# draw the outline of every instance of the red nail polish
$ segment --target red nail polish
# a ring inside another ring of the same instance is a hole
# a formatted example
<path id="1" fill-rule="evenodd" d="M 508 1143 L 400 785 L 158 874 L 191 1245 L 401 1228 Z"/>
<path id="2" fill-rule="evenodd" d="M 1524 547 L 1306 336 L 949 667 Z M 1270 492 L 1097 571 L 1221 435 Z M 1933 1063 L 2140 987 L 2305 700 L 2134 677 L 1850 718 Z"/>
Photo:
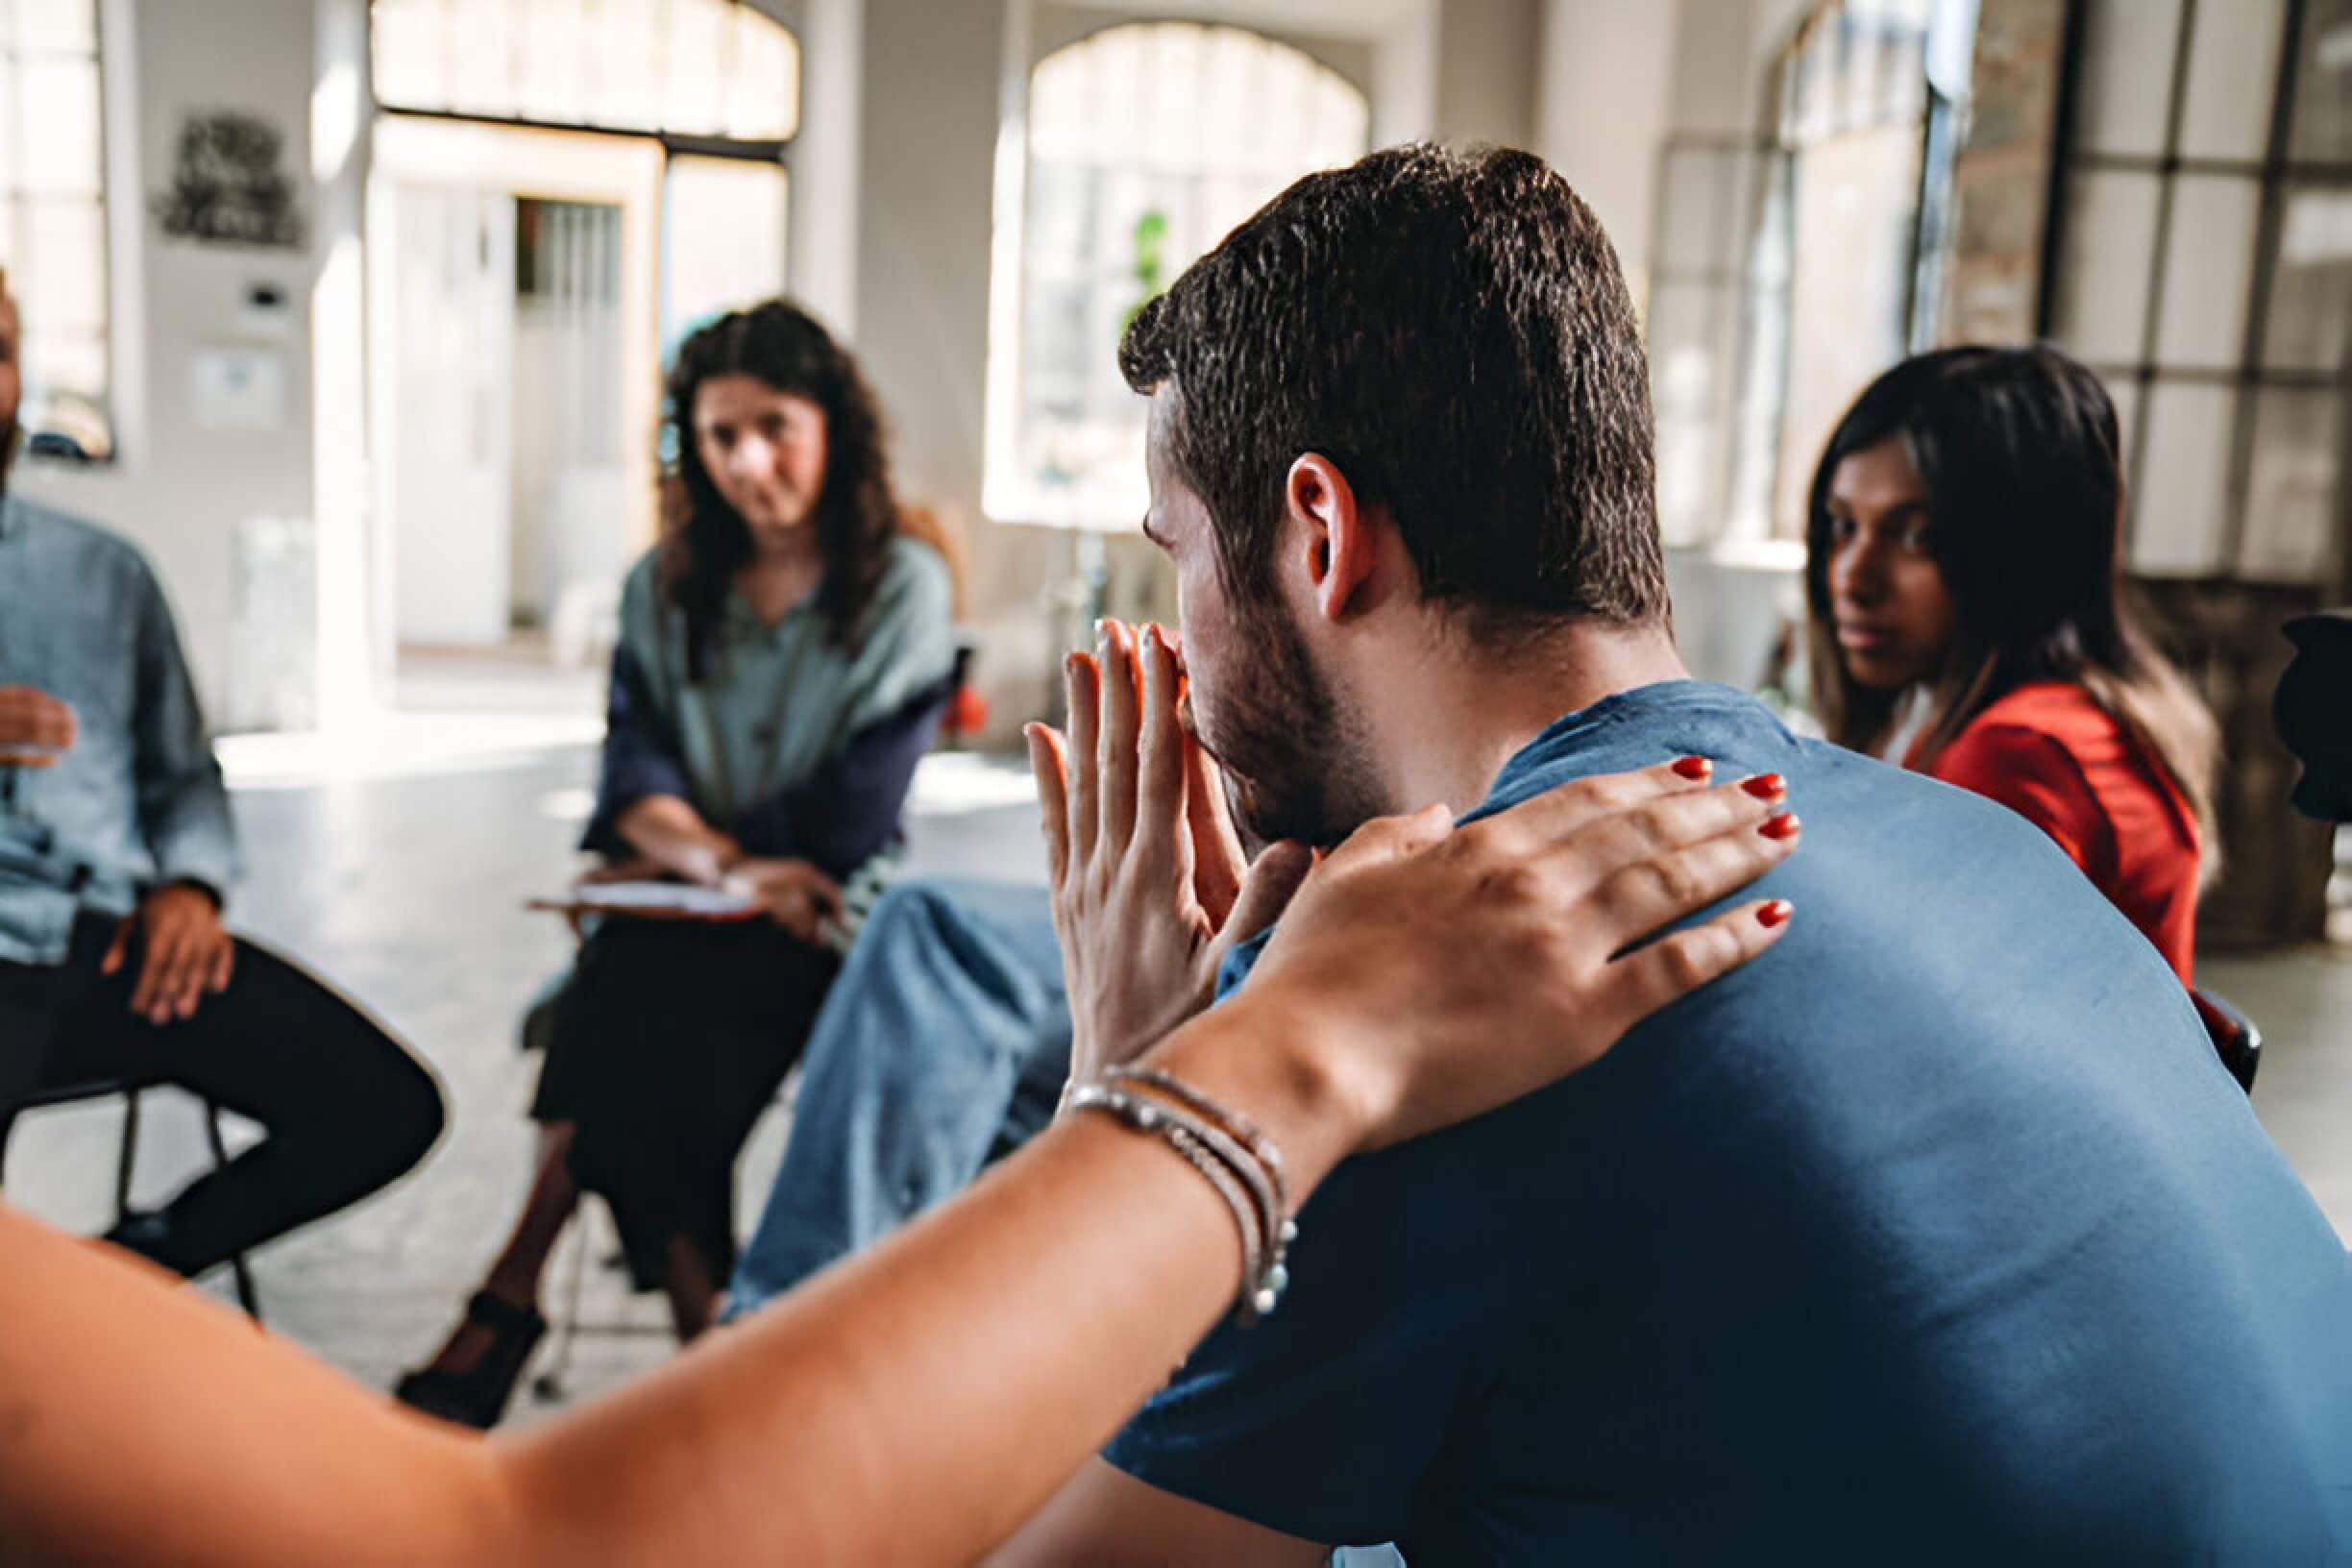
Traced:
<path id="1" fill-rule="evenodd" d="M 1740 788 L 1754 797 L 1769 801 L 1777 799 L 1786 794 L 1786 782 L 1782 776 L 1776 772 L 1752 776 L 1740 782 Z"/>
<path id="2" fill-rule="evenodd" d="M 1761 907 L 1757 912 L 1757 922 L 1768 929 L 1777 928 L 1788 920 L 1793 911 L 1793 906 L 1785 900 L 1775 900 Z"/>
<path id="3" fill-rule="evenodd" d="M 1671 765 L 1671 771 L 1682 778 L 1695 781 L 1705 780 L 1712 773 L 1712 763 L 1705 758 L 1697 756 L 1684 756 Z"/>
<path id="4" fill-rule="evenodd" d="M 1800 819 L 1794 813 L 1780 813 L 1770 818 L 1757 829 L 1761 835 L 1773 840 L 1784 840 L 1795 837 L 1801 829 Z"/>

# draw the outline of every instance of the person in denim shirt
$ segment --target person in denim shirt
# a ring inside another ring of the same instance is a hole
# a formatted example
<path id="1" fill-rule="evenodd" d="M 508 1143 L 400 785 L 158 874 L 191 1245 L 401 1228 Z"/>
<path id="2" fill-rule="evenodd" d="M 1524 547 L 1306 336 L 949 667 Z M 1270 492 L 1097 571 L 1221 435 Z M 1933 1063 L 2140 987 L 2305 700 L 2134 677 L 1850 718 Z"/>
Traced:
<path id="1" fill-rule="evenodd" d="M 220 915 L 237 867 L 231 811 L 165 600 L 146 561 L 131 543 L 7 492 L 18 401 L 17 315 L 0 274 L 0 1140 L 23 1099 L 91 1086 L 177 1085 L 261 1123 L 266 1139 L 152 1213 L 127 1215 L 108 1237 L 189 1276 L 374 1192 L 417 1164 L 440 1135 L 444 1109 L 435 1080 L 379 1022 L 290 962 L 225 930 Z"/>

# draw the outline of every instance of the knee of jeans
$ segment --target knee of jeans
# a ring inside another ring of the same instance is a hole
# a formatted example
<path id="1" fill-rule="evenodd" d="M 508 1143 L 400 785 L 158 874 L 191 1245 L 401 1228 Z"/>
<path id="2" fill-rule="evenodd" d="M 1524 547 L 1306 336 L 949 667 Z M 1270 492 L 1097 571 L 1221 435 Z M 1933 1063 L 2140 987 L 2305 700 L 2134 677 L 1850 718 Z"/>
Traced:
<path id="1" fill-rule="evenodd" d="M 918 879 L 896 883 L 886 890 L 870 912 L 861 932 L 860 947 L 879 948 L 915 932 L 937 928 L 943 913 L 952 908 L 953 900 L 946 893 L 926 881 Z"/>

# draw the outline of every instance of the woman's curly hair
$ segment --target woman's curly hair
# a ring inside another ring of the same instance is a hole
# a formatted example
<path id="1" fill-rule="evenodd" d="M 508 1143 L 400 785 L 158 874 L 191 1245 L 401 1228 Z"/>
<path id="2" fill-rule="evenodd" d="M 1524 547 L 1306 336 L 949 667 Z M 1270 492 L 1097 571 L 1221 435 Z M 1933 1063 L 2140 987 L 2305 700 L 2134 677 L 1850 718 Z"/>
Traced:
<path id="1" fill-rule="evenodd" d="M 875 397 L 854 359 L 813 316 L 789 300 L 775 299 L 726 315 L 694 332 L 678 350 L 668 379 L 667 395 L 683 514 L 663 534 L 660 576 L 664 596 L 686 616 L 689 680 L 703 680 L 710 638 L 721 623 L 730 583 L 755 551 L 748 526 L 722 497 L 698 452 L 694 427 L 695 400 L 704 381 L 739 374 L 817 404 L 825 418 L 827 457 L 813 519 L 823 568 L 817 602 L 835 645 L 853 649 L 899 526 L 899 508 L 891 484 L 886 429 Z"/>

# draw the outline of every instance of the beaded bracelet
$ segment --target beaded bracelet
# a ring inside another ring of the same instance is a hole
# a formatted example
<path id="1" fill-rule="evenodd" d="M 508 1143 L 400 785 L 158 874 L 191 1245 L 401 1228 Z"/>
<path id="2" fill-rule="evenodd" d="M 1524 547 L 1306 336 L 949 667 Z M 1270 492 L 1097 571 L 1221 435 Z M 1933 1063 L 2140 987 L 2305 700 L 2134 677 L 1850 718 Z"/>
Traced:
<path id="1" fill-rule="evenodd" d="M 1295 1237 L 1282 1155 L 1271 1139 L 1246 1115 L 1224 1106 L 1164 1069 L 1151 1066 L 1121 1066 L 1109 1068 L 1103 1075 L 1104 1082 L 1138 1084 L 1163 1091 L 1200 1115 L 1212 1118 L 1250 1151 L 1271 1181 L 1282 1239 L 1286 1241 Z"/>
<path id="2" fill-rule="evenodd" d="M 1242 1241 L 1243 1280 L 1236 1309 L 1237 1319 L 1246 1326 L 1273 1311 L 1287 1285 L 1286 1247 L 1296 1231 L 1280 1207 L 1278 1176 L 1250 1149 L 1185 1105 L 1174 1105 L 1102 1081 L 1074 1087 L 1065 1099 L 1067 1111 L 1099 1110 L 1136 1130 L 1161 1137 L 1206 1178 L 1232 1209 Z M 1273 1146 L 1260 1135 L 1259 1140 L 1269 1152 Z"/>

